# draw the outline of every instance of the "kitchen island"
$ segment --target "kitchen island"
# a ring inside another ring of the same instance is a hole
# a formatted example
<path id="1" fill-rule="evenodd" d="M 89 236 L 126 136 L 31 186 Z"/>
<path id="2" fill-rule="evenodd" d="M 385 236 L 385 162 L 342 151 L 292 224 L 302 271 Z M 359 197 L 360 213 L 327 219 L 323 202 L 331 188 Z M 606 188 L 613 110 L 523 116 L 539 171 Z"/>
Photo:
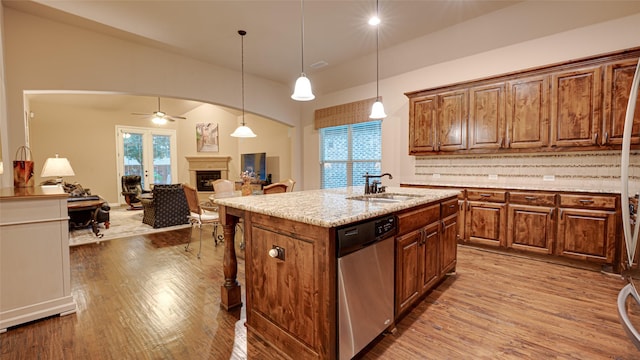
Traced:
<path id="1" fill-rule="evenodd" d="M 447 224 L 446 219 L 455 219 L 458 211 L 457 201 L 458 191 L 402 188 L 387 188 L 387 194 L 404 194 L 403 200 L 373 201 L 363 197 L 363 186 L 337 189 L 317 190 L 265 195 L 218 199 L 219 213 L 224 229 L 225 241 L 224 268 L 225 282 L 221 288 L 221 306 L 228 310 L 242 305 L 239 285 L 237 281 L 237 263 L 234 240 L 236 225 L 240 219 L 244 220 L 247 328 L 290 358 L 333 359 L 338 356 L 337 255 L 337 228 L 386 215 L 395 215 L 398 220 L 395 254 L 395 319 L 403 313 L 446 273 L 455 270 L 456 224 Z M 447 245 L 443 245 L 442 239 L 448 239 Z M 435 274 L 428 272 L 423 269 L 434 270 Z"/>

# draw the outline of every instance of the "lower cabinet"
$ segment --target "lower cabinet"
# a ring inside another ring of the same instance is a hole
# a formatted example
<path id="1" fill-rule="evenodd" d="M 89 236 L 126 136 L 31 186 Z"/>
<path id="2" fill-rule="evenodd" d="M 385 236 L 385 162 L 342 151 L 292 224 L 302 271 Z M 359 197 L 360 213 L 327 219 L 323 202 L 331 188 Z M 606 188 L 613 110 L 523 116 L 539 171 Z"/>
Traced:
<path id="1" fill-rule="evenodd" d="M 467 205 L 465 219 L 466 222 L 465 229 L 466 242 L 497 247 L 504 247 L 506 244 L 506 193 L 503 191 L 487 190 L 467 190 Z"/>
<path id="2" fill-rule="evenodd" d="M 508 207 L 508 222 L 507 247 L 515 249 L 544 254 L 552 254 L 555 244 L 555 194 L 549 193 L 511 192 Z"/>
<path id="3" fill-rule="evenodd" d="M 621 262 L 625 257 L 622 232 L 620 196 L 615 194 L 531 190 L 487 189 L 470 188 L 461 190 L 461 195 L 457 200 L 459 210 L 456 216 L 458 242 L 500 249 L 512 249 L 526 252 L 594 263 L 606 266 L 605 271 L 621 272 Z M 446 254 L 443 250 L 445 233 L 441 230 L 440 239 L 441 271 L 446 271 Z M 441 188 L 460 189 L 456 187 L 415 185 L 422 188 Z"/>
<path id="4" fill-rule="evenodd" d="M 436 285 L 447 273 L 455 270 L 457 258 L 458 218 L 458 199 L 451 199 L 439 204 L 430 206 L 397 215 L 399 232 L 396 241 L 396 317 L 404 312 Z"/>

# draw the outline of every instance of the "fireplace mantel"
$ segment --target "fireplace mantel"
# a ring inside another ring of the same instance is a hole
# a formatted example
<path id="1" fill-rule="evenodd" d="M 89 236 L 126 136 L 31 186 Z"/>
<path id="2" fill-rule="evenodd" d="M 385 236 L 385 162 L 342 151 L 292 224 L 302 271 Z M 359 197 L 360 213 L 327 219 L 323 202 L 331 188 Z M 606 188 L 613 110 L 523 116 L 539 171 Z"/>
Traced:
<path id="1" fill-rule="evenodd" d="M 232 157 L 226 156 L 219 156 L 215 157 L 211 156 L 194 156 L 192 157 L 185 157 L 189 164 L 190 184 L 195 187 L 197 183 L 196 174 L 197 171 L 221 171 L 221 179 L 228 179 L 229 167 L 229 163 Z M 208 192 L 202 195 L 209 196 Z"/>

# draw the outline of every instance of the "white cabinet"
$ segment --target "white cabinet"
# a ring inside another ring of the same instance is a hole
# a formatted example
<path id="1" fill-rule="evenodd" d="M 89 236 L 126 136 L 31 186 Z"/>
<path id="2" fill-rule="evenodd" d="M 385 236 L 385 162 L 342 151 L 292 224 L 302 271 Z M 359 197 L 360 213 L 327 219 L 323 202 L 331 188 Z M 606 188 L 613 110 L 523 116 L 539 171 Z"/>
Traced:
<path id="1" fill-rule="evenodd" d="M 0 190 L 0 332 L 4 332 L 9 327 L 57 314 L 65 315 L 76 311 L 76 303 L 71 295 L 68 226 L 67 195 L 63 193 L 59 194 L 44 195 L 38 187 L 21 189 L 7 188 Z"/>

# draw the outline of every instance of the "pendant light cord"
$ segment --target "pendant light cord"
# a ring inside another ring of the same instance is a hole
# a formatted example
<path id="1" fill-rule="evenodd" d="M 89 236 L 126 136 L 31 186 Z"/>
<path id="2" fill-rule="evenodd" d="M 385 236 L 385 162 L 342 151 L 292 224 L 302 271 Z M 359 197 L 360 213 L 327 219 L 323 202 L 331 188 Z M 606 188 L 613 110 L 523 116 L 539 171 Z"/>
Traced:
<path id="1" fill-rule="evenodd" d="M 242 126 L 245 126 L 245 110 L 244 77 L 244 35 L 246 35 L 246 31 L 242 30 L 238 32 L 241 36 L 241 81 L 242 87 L 241 85 L 242 103 Z"/>
<path id="2" fill-rule="evenodd" d="M 304 74 L 304 0 L 301 0 L 301 53 L 302 51 L 301 58 L 301 73 Z"/>
<path id="3" fill-rule="evenodd" d="M 376 25 L 376 101 L 379 101 L 379 28 L 380 24 Z M 379 5 L 378 0 L 376 0 L 376 17 L 380 18 L 379 17 Z"/>

